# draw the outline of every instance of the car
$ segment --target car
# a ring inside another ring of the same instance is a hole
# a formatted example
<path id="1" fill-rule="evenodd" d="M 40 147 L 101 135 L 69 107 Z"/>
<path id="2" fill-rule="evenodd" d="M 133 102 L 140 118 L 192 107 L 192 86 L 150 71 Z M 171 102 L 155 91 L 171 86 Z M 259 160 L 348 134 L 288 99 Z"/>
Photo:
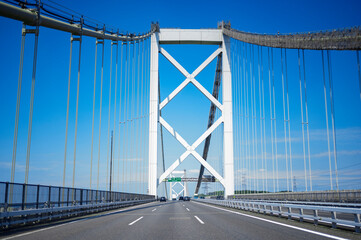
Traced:
<path id="1" fill-rule="evenodd" d="M 190 201 L 190 197 L 187 196 L 182 199 L 185 201 Z"/>
<path id="2" fill-rule="evenodd" d="M 181 196 L 179 197 L 179 201 L 184 200 L 184 198 L 185 197 Z"/>
<path id="3" fill-rule="evenodd" d="M 161 197 L 160 200 L 160 202 L 166 202 L 166 198 L 165 197 Z"/>

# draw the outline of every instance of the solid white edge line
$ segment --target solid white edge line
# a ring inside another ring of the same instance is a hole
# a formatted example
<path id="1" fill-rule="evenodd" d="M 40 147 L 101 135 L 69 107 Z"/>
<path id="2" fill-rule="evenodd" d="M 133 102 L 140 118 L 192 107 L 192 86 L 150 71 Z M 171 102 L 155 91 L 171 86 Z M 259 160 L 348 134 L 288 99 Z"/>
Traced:
<path id="1" fill-rule="evenodd" d="M 17 235 L 11 236 L 4 238 L 0 238 L 2 240 L 7 240 L 32 234 L 34 233 L 43 231 L 48 230 L 66 225 L 73 223 L 82 221 L 94 218 L 92 217 L 87 217 L 85 218 L 72 221 L 62 224 L 54 226 L 28 232 Z M 120 210 L 116 210 L 102 215 L 98 215 L 97 217 L 101 217 L 109 215 L 115 213 L 122 212 L 128 210 L 133 209 L 141 205 L 138 205 L 136 206 L 127 208 Z M 149 202 L 151 203 L 142 204 L 141 206 L 143 206 L 153 203 L 155 202 Z"/>
<path id="2" fill-rule="evenodd" d="M 197 216 L 193 216 L 202 224 L 204 224 L 204 222 Z"/>
<path id="3" fill-rule="evenodd" d="M 345 238 L 339 237 L 327 234 L 314 231 L 298 227 L 281 223 L 274 221 L 250 215 L 237 212 L 230 210 L 217 207 L 207 204 L 203 203 L 193 202 L 195 203 L 207 206 L 213 208 L 236 214 L 248 217 L 259 220 L 271 223 L 282 226 L 298 230 L 326 237 L 338 240 L 348 240 Z"/>
<path id="4" fill-rule="evenodd" d="M 130 226 L 137 222 L 143 218 L 143 216 L 140 217 L 132 222 L 128 224 Z"/>

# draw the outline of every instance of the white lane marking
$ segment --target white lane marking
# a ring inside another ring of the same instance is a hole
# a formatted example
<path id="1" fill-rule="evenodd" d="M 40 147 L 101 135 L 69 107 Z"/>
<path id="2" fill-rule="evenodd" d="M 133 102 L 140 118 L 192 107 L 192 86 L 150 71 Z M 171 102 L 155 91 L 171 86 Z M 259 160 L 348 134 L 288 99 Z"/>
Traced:
<path id="1" fill-rule="evenodd" d="M 199 217 L 195 216 L 194 216 L 201 224 L 205 224 L 204 223 Z"/>
<path id="2" fill-rule="evenodd" d="M 143 216 L 130 223 L 127 225 L 132 225 L 137 222 L 143 218 Z"/>
<path id="3" fill-rule="evenodd" d="M 187 211 L 191 211 L 187 208 L 186 209 Z"/>
<path id="4" fill-rule="evenodd" d="M 236 214 L 252 218 L 263 221 L 286 227 L 302 231 L 326 237 L 333 239 L 340 240 L 348 240 L 345 238 L 339 237 L 323 233 L 310 230 L 294 226 L 285 224 L 262 218 L 237 212 L 230 210 L 217 207 L 206 204 L 200 203 L 195 202 L 195 203 L 199 204 L 213 208 Z"/>
<path id="5" fill-rule="evenodd" d="M 184 204 L 183 207 L 185 206 Z"/>
<path id="6" fill-rule="evenodd" d="M 156 208 L 152 210 L 152 212 L 156 211 Z"/>
<path id="7" fill-rule="evenodd" d="M 87 220 L 92 219 L 95 217 L 101 217 L 116 213 L 117 213 L 129 210 L 142 206 L 148 205 L 153 203 L 154 202 L 149 202 L 151 203 L 148 203 L 132 207 L 126 208 L 121 210 L 117 210 L 101 215 L 87 217 L 85 218 L 72 221 L 62 224 L 42 229 L 36 230 L 30 232 L 24 233 L 18 235 L 12 236 L 6 237 L 8 238 L 4 238 L 1 240 L 7 240 L 32 234 L 34 233 L 43 231 L 48 230 L 59 227 L 74 223 L 83 221 Z"/>

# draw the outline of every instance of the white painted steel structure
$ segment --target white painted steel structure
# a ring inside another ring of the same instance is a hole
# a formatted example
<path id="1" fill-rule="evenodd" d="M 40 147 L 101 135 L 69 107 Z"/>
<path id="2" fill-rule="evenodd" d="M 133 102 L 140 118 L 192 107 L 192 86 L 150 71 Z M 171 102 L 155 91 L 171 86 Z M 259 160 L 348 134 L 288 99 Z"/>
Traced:
<path id="1" fill-rule="evenodd" d="M 160 31 L 152 34 L 151 39 L 150 94 L 149 142 L 149 194 L 153 195 L 157 195 L 157 186 L 174 171 L 189 155 L 193 155 L 210 173 L 218 179 L 225 189 L 225 197 L 234 194 L 233 140 L 232 105 L 232 79 L 230 67 L 230 38 L 222 33 L 222 29 L 202 29 L 198 30 L 180 29 L 160 29 Z M 209 128 L 191 145 L 176 132 L 160 115 L 160 110 L 166 106 L 182 89 L 186 87 L 190 82 L 211 101 L 222 113 L 221 117 Z M 185 69 L 161 46 L 165 44 L 206 44 L 219 45 L 219 48 L 214 52 L 191 74 Z M 157 172 L 157 146 L 158 122 L 174 136 L 184 147 L 186 150 L 158 179 Z M 219 173 L 194 150 L 222 123 L 224 124 L 224 150 L 224 171 L 223 176 Z M 160 53 L 182 73 L 186 78 L 171 94 L 160 103 L 158 102 L 159 70 L 158 54 Z M 223 103 L 220 102 L 210 93 L 196 80 L 196 76 L 210 63 L 222 53 L 222 75 Z"/>

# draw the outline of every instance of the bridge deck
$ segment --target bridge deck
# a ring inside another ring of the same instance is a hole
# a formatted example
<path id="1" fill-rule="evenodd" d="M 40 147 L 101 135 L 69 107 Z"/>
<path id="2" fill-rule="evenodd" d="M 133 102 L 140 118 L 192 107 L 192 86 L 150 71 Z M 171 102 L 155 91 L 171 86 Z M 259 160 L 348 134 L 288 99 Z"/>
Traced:
<path id="1" fill-rule="evenodd" d="M 329 238 L 344 239 L 333 236 L 335 234 L 341 237 L 350 237 L 352 233 L 349 233 L 340 231 L 329 234 L 332 230 L 319 227 L 315 227 L 310 224 L 297 223 L 273 217 L 269 217 L 265 220 L 254 216 L 198 203 L 192 202 L 169 201 L 165 203 L 157 202 L 115 211 L 108 213 L 76 220 L 74 221 L 34 230 L 25 230 L 22 232 L 13 233 L 5 237 L 16 239 L 45 239 L 52 238 L 53 240 L 60 239 L 272 239 L 293 239 L 325 239 Z"/>

